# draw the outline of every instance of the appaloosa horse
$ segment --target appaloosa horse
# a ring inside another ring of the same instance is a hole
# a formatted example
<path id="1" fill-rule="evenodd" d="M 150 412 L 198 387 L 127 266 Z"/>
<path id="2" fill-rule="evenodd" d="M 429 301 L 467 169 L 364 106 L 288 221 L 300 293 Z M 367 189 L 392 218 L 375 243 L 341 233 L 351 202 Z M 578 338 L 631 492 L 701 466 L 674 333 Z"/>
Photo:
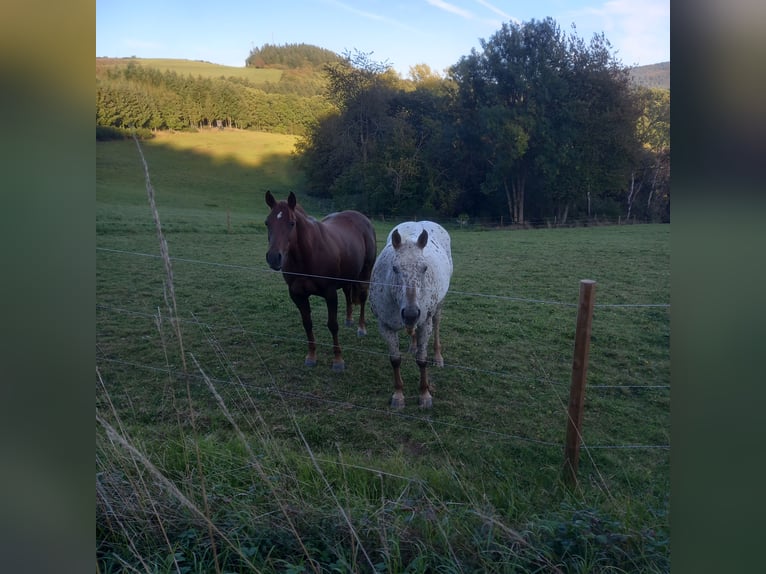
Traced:
<path id="1" fill-rule="evenodd" d="M 317 365 L 316 348 L 309 297 L 315 295 L 325 298 L 328 313 L 327 326 L 333 338 L 333 370 L 342 371 L 345 367 L 338 338 L 338 324 L 337 315 L 338 303 L 337 290 L 342 288 L 346 301 L 346 325 L 353 325 L 352 317 L 353 303 L 359 303 L 360 309 L 357 335 L 366 335 L 365 316 L 365 305 L 368 296 L 370 275 L 375 262 L 377 249 L 375 231 L 369 219 L 359 212 L 351 210 L 330 214 L 320 221 L 308 215 L 298 203 L 292 191 L 286 201 L 277 201 L 268 190 L 264 199 L 271 210 L 265 222 L 268 229 L 268 249 L 266 258 L 271 269 L 282 272 L 292 300 L 299 310 L 308 341 L 308 353 L 305 359 L 306 366 Z"/>
<path id="2" fill-rule="evenodd" d="M 448 290 L 453 268 L 450 236 L 444 228 L 434 222 L 422 221 L 401 223 L 390 232 L 385 246 L 378 257 L 372 271 L 370 293 L 370 304 L 373 314 L 377 317 L 379 329 L 389 348 L 389 358 L 393 368 L 394 388 L 391 404 L 395 409 L 404 407 L 403 383 L 400 370 L 401 361 L 398 330 L 406 329 L 411 339 L 410 351 L 415 350 L 417 364 L 420 370 L 420 386 L 419 407 L 430 408 L 432 403 L 427 373 L 427 345 L 432 333 L 434 337 L 434 361 L 437 366 L 443 366 L 439 328 L 443 300 Z"/>

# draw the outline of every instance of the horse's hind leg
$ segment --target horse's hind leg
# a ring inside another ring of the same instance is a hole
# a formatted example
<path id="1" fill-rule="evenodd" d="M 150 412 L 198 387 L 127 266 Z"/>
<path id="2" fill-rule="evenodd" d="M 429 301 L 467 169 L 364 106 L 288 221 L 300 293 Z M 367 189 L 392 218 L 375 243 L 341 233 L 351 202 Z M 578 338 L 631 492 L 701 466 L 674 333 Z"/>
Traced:
<path id="1" fill-rule="evenodd" d="M 352 286 L 346 285 L 342 287 L 344 295 L 346 304 L 346 313 L 345 324 L 348 328 L 353 326 L 353 307 Z"/>
<path id="2" fill-rule="evenodd" d="M 359 337 L 367 335 L 365 315 L 365 308 L 368 297 L 368 289 L 367 285 L 360 284 L 354 287 L 355 292 L 357 295 L 357 301 L 360 307 L 359 321 L 358 323 L 357 336 Z"/>
<path id="3" fill-rule="evenodd" d="M 442 367 L 444 366 L 444 362 L 441 351 L 440 332 L 439 328 L 441 315 L 441 305 L 438 305 L 435 311 L 432 319 L 433 321 L 434 354 L 434 362 L 437 366 Z"/>
<path id="4" fill-rule="evenodd" d="M 417 340 L 416 331 L 413 330 L 411 334 L 409 335 L 410 339 L 409 343 L 408 352 L 414 355 L 417 353 Z"/>
<path id="5" fill-rule="evenodd" d="M 334 356 L 331 368 L 335 371 L 343 371 L 345 367 L 338 336 L 339 327 L 337 317 L 338 304 L 337 291 L 333 289 L 329 289 L 325 295 L 328 315 L 327 322 L 327 326 L 332 336 L 333 342 L 333 350 Z"/>
<path id="6" fill-rule="evenodd" d="M 430 387 L 428 382 L 427 367 L 427 360 L 415 359 L 420 371 L 419 407 L 425 409 L 432 408 L 432 397 L 430 393 Z"/>

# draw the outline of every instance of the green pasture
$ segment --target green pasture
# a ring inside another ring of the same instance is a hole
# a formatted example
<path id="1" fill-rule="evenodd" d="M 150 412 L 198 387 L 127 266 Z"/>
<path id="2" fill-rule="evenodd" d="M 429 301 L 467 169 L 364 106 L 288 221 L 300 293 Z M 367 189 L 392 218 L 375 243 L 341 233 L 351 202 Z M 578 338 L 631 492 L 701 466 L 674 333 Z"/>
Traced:
<path id="1" fill-rule="evenodd" d="M 231 77 L 245 79 L 255 84 L 278 83 L 282 75 L 282 71 L 275 69 L 261 69 L 244 67 L 244 60 L 242 67 L 228 66 L 198 60 L 151 58 L 96 58 L 97 69 L 104 69 L 117 66 L 127 66 L 131 61 L 146 68 L 155 68 L 162 72 L 169 71 L 174 72 L 182 76 L 190 75 L 194 77 L 210 78 Z"/>
<path id="2" fill-rule="evenodd" d="M 97 559 L 100 571 L 203 572 L 284 572 L 668 572 L 669 559 L 670 434 L 670 308 L 643 305 L 670 303 L 670 226 L 644 225 L 532 230 L 486 229 L 442 221 L 452 235 L 454 274 L 443 312 L 442 339 L 445 368 L 430 368 L 434 406 L 429 412 L 417 409 L 417 366 L 409 354 L 402 363 L 407 405 L 400 413 L 389 410 L 392 377 L 385 344 L 368 309 L 368 337 L 357 338 L 355 327 L 340 331 L 347 371 L 332 373 L 324 300 L 312 299 L 320 365 L 312 370 L 302 365 L 306 349 L 301 323 L 281 276 L 267 269 L 264 192 L 269 188 L 281 199 L 292 189 L 310 213 L 320 217 L 328 207 L 306 197 L 291 164 L 292 137 L 213 130 L 196 134 L 173 134 L 142 143 L 172 264 L 171 293 L 135 142 L 97 142 L 96 408 Z M 571 488 L 562 482 L 563 450 L 579 281 L 586 278 L 598 281 L 584 419 L 579 485 Z M 394 222 L 375 221 L 379 250 Z M 171 294 L 177 307 L 178 322 L 169 313 Z"/>

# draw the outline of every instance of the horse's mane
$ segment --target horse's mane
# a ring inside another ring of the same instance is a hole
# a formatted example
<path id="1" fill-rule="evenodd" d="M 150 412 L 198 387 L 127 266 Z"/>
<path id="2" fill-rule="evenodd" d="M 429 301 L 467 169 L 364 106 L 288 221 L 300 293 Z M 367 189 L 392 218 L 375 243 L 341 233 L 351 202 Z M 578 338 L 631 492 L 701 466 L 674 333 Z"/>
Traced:
<path id="1" fill-rule="evenodd" d="M 303 207 L 299 204 L 296 203 L 294 210 L 296 212 L 311 222 L 317 222 L 318 220 L 314 217 L 306 212 Z"/>

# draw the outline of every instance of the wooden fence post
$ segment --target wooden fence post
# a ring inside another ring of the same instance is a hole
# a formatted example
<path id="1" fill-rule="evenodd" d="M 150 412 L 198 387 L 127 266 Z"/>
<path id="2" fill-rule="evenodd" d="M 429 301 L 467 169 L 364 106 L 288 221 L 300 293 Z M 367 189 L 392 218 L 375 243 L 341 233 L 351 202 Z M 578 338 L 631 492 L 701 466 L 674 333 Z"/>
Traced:
<path id="1" fill-rule="evenodd" d="M 577 475 L 581 437 L 581 429 L 591 333 L 592 320 L 596 281 L 585 279 L 580 281 L 580 293 L 576 329 L 568 414 L 564 469 L 565 479 L 571 484 L 577 484 Z"/>

